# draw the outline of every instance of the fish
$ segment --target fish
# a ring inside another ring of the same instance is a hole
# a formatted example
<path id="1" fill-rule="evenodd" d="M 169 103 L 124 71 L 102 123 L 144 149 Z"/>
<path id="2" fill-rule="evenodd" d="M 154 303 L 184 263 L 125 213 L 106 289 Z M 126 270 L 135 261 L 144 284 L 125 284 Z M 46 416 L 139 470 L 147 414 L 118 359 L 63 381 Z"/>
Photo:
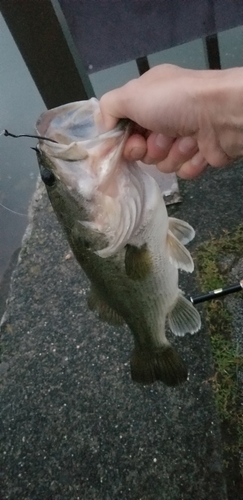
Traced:
<path id="1" fill-rule="evenodd" d="M 168 216 L 164 200 L 157 182 L 135 162 L 127 161 L 123 155 L 124 145 L 131 131 L 131 122 L 123 118 L 112 131 L 106 131 L 102 120 L 98 99 L 92 98 L 86 101 L 73 102 L 48 110 L 41 115 L 36 124 L 37 133 L 40 137 L 36 150 L 40 173 L 55 213 L 63 229 L 72 251 L 91 283 L 88 307 L 98 313 L 100 319 L 114 325 L 127 324 L 133 335 L 134 345 L 130 361 L 132 381 L 146 385 L 159 381 L 173 387 L 188 380 L 187 365 L 166 337 L 166 322 L 176 336 L 197 332 L 201 325 L 200 315 L 178 286 L 178 269 L 191 273 L 194 268 L 193 260 L 185 245 L 194 238 L 195 232 L 187 222 Z"/>

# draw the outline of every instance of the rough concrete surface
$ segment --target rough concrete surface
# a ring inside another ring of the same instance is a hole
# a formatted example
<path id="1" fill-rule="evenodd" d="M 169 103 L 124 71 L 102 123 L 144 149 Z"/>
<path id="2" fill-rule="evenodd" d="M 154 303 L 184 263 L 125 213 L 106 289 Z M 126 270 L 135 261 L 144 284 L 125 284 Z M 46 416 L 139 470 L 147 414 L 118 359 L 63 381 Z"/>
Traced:
<path id="1" fill-rule="evenodd" d="M 213 373 L 209 338 L 205 327 L 195 336 L 187 335 L 183 338 L 170 337 L 187 363 L 190 375 L 188 382 L 177 388 L 167 388 L 161 382 L 147 388 L 131 382 L 129 370 L 129 358 L 133 343 L 128 328 L 115 328 L 100 322 L 94 314 L 87 309 L 86 300 L 89 283 L 73 257 L 66 259 L 69 249 L 43 190 L 39 189 L 32 207 L 32 220 L 24 241 L 18 264 L 13 275 L 8 303 L 2 322 L 1 417 L 1 500 L 195 500 L 226 500 L 227 496 L 222 467 L 219 423 L 211 387 L 207 380 Z M 220 234 L 223 229 L 233 229 L 243 220 L 242 191 L 243 168 L 239 165 L 220 172 L 214 169 L 195 181 L 181 183 L 182 204 L 172 208 L 173 214 L 193 224 L 197 233 L 193 248 L 212 234 Z M 194 277 L 190 277 L 184 273 L 181 282 L 187 294 L 200 292 Z"/>

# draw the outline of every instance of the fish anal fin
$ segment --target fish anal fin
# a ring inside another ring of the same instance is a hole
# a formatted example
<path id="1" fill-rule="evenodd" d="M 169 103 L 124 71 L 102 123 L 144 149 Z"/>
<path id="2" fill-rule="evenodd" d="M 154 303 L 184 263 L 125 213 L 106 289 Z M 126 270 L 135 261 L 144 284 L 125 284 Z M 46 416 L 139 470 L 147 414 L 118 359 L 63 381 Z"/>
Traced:
<path id="1" fill-rule="evenodd" d="M 191 225 L 184 221 L 176 218 L 170 217 L 169 218 L 169 229 L 174 236 L 184 245 L 191 241 L 194 237 L 195 236 L 195 232 Z"/>
<path id="2" fill-rule="evenodd" d="M 177 353 L 170 344 L 152 351 L 142 350 L 136 346 L 134 350 L 131 359 L 131 376 L 133 381 L 143 384 L 151 384 L 157 381 L 162 381 L 168 386 L 176 386 L 186 381 L 188 376 L 187 368 L 184 362 L 178 353 Z"/>
<path id="3" fill-rule="evenodd" d="M 192 334 L 196 332 L 200 329 L 201 325 L 201 320 L 200 316 L 198 312 L 189 300 L 188 300 L 183 296 L 182 292 L 179 292 L 178 297 L 176 301 L 174 306 L 168 315 L 168 322 L 171 329 L 174 334 L 178 336 L 182 336 L 186 333 L 190 333 Z"/>
<path id="4" fill-rule="evenodd" d="M 122 325 L 124 322 L 123 318 L 112 308 L 107 304 L 96 290 L 92 285 L 90 293 L 87 300 L 88 306 L 91 311 L 97 311 L 100 319 L 112 325 L 117 326 Z"/>
<path id="5" fill-rule="evenodd" d="M 125 261 L 125 267 L 126 273 L 129 278 L 133 280 L 142 280 L 151 272 L 152 268 L 152 261 L 151 256 L 146 244 L 142 245 L 140 248 L 129 244 L 126 246 Z"/>
<path id="6" fill-rule="evenodd" d="M 188 272 L 192 272 L 194 269 L 194 264 L 191 256 L 190 253 L 178 239 L 174 236 L 170 230 L 168 230 L 167 239 L 167 246 L 171 262 L 176 268 L 181 269 Z"/>

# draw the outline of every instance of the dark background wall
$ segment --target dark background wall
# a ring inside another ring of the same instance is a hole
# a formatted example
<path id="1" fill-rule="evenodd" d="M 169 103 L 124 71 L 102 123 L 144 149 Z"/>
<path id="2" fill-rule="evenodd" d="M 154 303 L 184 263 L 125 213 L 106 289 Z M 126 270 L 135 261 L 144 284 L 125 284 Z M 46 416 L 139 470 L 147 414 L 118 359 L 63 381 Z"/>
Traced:
<path id="1" fill-rule="evenodd" d="M 162 50 L 202 37 L 237 26 L 243 22 L 243 0 L 88 0 L 58 0 L 84 65 L 87 72 L 93 72 L 103 69 Z"/>

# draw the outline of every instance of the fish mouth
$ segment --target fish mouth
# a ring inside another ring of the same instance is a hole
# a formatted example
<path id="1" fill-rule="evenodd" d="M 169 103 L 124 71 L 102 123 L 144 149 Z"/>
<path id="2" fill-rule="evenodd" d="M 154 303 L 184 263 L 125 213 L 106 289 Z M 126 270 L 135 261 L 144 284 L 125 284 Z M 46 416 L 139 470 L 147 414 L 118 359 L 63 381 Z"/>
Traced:
<path id="1" fill-rule="evenodd" d="M 39 137 L 40 164 L 52 171 L 58 180 L 57 187 L 62 193 L 66 191 L 85 208 L 89 222 L 85 221 L 85 227 L 90 223 L 90 229 L 97 231 L 105 235 L 108 242 L 108 246 L 99 251 L 99 256 L 104 257 L 114 254 L 126 245 L 132 233 L 138 226 L 142 211 L 143 185 L 135 166 L 123 158 L 124 145 L 131 130 L 128 120 L 121 120 L 113 130 L 107 132 L 103 123 L 98 100 L 94 98 L 87 101 L 76 102 L 64 105 L 47 111 L 41 115 L 36 126 Z M 51 142 L 43 138 L 51 139 L 58 142 Z M 84 225 L 84 221 L 79 222 Z"/>
<path id="2" fill-rule="evenodd" d="M 83 101 L 77 102 L 70 103 L 48 110 L 41 115 L 37 122 L 36 127 L 37 133 L 41 136 L 47 137 L 59 143 L 67 145 L 74 141 L 80 140 L 84 140 L 97 137 L 99 133 L 97 125 L 99 121 L 98 114 L 98 110 L 95 101 L 90 106 L 90 101 Z M 94 113 L 94 108 L 96 108 L 96 113 Z"/>
<path id="3" fill-rule="evenodd" d="M 90 100 L 70 103 L 44 112 L 37 121 L 36 127 L 37 133 L 40 137 L 38 147 L 46 163 L 65 184 L 75 188 L 78 184 L 92 185 L 94 191 L 97 188 L 104 193 L 113 183 L 126 140 L 130 131 L 129 122 L 125 119 L 121 120 L 113 130 L 106 132 L 103 122 L 98 101 L 95 97 Z"/>
<path id="4" fill-rule="evenodd" d="M 112 131 L 106 131 L 100 111 L 99 102 L 95 97 L 90 100 L 70 103 L 44 112 L 37 121 L 36 128 L 37 133 L 40 137 L 39 143 L 40 149 L 50 157 L 67 161 L 78 161 L 86 159 L 88 156 L 92 157 L 93 166 L 97 162 L 93 160 L 98 159 L 100 164 L 100 161 L 111 153 L 116 156 L 120 155 L 130 131 L 129 120 L 123 118 Z"/>
<path id="5" fill-rule="evenodd" d="M 111 131 L 107 132 L 103 123 L 98 100 L 95 98 L 85 101 L 81 101 L 65 104 L 42 113 L 36 124 L 36 129 L 37 133 L 41 138 L 45 137 L 64 145 L 69 145 L 74 142 L 83 142 L 95 140 L 101 137 L 105 140 L 107 138 L 111 135 Z M 126 119 L 121 119 L 115 128 L 112 132 L 113 136 L 123 134 L 125 130 L 129 128 L 130 120 Z"/>

